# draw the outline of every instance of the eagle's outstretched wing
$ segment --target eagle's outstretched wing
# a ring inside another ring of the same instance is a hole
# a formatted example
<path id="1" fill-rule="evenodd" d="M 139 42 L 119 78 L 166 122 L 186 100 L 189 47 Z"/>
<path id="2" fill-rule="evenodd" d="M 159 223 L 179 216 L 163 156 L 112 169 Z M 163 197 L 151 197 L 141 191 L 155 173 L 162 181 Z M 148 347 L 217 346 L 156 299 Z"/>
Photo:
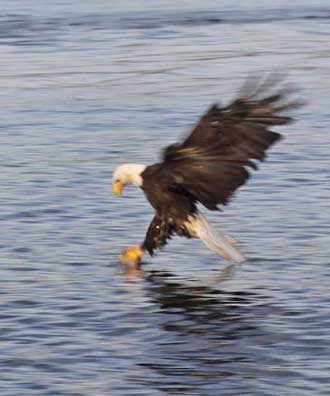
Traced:
<path id="1" fill-rule="evenodd" d="M 196 200 L 211 210 L 216 210 L 219 204 L 226 204 L 236 189 L 246 182 L 249 177 L 249 168 L 257 169 L 256 161 L 264 161 L 266 150 L 273 144 L 280 139 L 281 135 L 275 132 L 270 131 L 269 127 L 276 125 L 283 125 L 290 122 L 291 118 L 281 115 L 282 111 L 295 107 L 296 103 L 283 103 L 284 93 L 277 93 L 263 98 L 253 94 L 233 101 L 229 106 L 223 108 L 213 105 L 200 119 L 187 138 L 181 143 L 170 145 L 164 150 L 162 163 L 159 169 L 159 176 L 171 191 L 185 191 Z"/>

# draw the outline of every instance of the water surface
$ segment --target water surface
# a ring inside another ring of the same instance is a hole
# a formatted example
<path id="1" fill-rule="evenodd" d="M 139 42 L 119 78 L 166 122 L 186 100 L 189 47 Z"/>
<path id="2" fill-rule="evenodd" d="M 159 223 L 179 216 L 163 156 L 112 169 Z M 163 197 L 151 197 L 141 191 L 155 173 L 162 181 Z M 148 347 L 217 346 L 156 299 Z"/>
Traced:
<path id="1" fill-rule="evenodd" d="M 146 2 L 143 6 L 126 1 L 109 3 L 104 1 L 42 2 L 3 1 L 0 29 L 0 154 L 1 158 L 0 321 L 0 394 L 8 396 L 53 395 L 78 396 L 133 395 L 273 395 L 293 396 L 328 395 L 330 382 L 329 225 L 330 218 L 329 181 L 330 8 L 326 1 L 260 2 L 254 7 L 244 1 L 224 2 L 221 7 L 213 2 Z M 209 214 L 210 220 L 237 238 L 248 261 L 240 266 L 228 266 L 199 242 L 176 238 L 160 255 L 146 261 L 140 279 L 128 280 L 116 259 L 123 248 L 141 242 L 153 212 L 140 191 L 129 188 L 121 200 L 111 197 L 111 178 L 114 168 L 121 162 L 155 163 L 160 148 L 174 141 L 194 124 L 200 114 L 214 101 L 224 103 L 233 97 L 248 75 L 276 70 L 288 72 L 290 83 L 301 89 L 297 95 L 308 103 L 294 114 L 298 122 L 281 129 L 287 138 L 274 148 L 265 163 L 222 214 Z"/>

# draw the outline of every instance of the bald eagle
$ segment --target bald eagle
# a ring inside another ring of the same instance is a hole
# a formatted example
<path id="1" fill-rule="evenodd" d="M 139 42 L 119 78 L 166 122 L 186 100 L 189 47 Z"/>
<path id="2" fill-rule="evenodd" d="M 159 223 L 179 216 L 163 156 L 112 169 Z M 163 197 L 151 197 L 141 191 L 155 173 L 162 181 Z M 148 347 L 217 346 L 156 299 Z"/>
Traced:
<path id="1" fill-rule="evenodd" d="M 245 259 L 235 246 L 235 240 L 222 232 L 213 229 L 199 211 L 197 205 L 200 204 L 212 211 L 219 210 L 219 205 L 226 205 L 235 191 L 249 179 L 251 169 L 257 170 L 256 162 L 265 160 L 265 151 L 281 138 L 281 134 L 268 130 L 271 126 L 288 124 L 292 118 L 281 115 L 282 111 L 292 108 L 295 104 L 284 100 L 287 91 L 271 93 L 259 92 L 270 90 L 262 83 L 250 93 L 246 94 L 224 107 L 213 104 L 199 120 L 188 136 L 181 142 L 170 145 L 164 149 L 161 162 L 148 166 L 137 164 L 125 164 L 118 167 L 113 174 L 113 193 L 117 196 L 121 195 L 124 185 L 131 184 L 140 187 L 156 212 L 148 228 L 145 239 L 141 245 L 124 250 L 120 258 L 122 263 L 140 263 L 143 253 L 148 252 L 151 256 L 156 249 L 161 249 L 174 234 L 187 237 L 198 237 L 211 249 L 228 260 L 239 262 Z"/>

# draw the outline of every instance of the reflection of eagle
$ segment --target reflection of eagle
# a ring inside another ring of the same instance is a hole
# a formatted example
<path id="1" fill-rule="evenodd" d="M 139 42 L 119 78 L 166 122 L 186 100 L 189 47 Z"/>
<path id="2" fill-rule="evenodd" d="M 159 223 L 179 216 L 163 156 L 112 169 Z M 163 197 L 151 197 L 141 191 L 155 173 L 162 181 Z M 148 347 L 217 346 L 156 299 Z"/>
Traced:
<path id="1" fill-rule="evenodd" d="M 173 234 L 189 237 L 197 236 L 205 242 L 210 248 L 229 260 L 240 261 L 244 258 L 233 245 L 235 241 L 228 236 L 213 229 L 197 209 L 198 202 L 210 210 L 217 210 L 219 204 L 226 205 L 236 189 L 245 183 L 249 177 L 249 169 L 257 169 L 256 160 L 263 161 L 267 149 L 279 139 L 281 135 L 269 130 L 271 126 L 287 124 L 291 119 L 280 115 L 281 111 L 294 107 L 294 103 L 283 103 L 283 93 L 278 93 L 265 95 L 264 91 L 270 87 L 264 83 L 251 93 L 234 101 L 228 106 L 223 108 L 213 105 L 201 118 L 186 139 L 182 142 L 170 145 L 164 150 L 162 162 L 149 166 L 134 164 L 123 164 L 116 169 L 113 179 L 113 193 L 120 196 L 124 185 L 131 184 L 140 187 L 155 210 L 155 216 L 149 227 L 144 241 L 141 246 L 126 249 L 121 257 L 122 262 L 140 262 L 143 251 L 147 251 L 152 255 L 155 249 L 163 247 Z"/>

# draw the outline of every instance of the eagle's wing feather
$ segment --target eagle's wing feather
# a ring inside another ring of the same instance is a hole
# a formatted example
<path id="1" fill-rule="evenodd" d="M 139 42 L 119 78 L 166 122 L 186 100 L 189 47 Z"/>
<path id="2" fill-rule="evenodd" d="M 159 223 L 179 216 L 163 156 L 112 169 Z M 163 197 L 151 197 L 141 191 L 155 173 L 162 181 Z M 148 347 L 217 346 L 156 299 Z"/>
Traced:
<path id="1" fill-rule="evenodd" d="M 236 189 L 246 182 L 249 177 L 248 168 L 257 169 L 255 161 L 264 161 L 266 150 L 279 139 L 281 135 L 268 129 L 270 126 L 287 124 L 292 119 L 278 113 L 295 106 L 294 103 L 283 103 L 283 94 L 279 93 L 262 98 L 248 96 L 236 100 L 226 107 L 221 108 L 215 105 L 210 108 L 200 119 L 189 135 L 183 142 L 168 146 L 163 152 L 163 162 L 159 173 L 166 176 L 166 182 L 170 190 L 187 191 L 195 200 L 200 202 L 209 209 L 216 210 L 218 204 L 226 204 Z"/>

